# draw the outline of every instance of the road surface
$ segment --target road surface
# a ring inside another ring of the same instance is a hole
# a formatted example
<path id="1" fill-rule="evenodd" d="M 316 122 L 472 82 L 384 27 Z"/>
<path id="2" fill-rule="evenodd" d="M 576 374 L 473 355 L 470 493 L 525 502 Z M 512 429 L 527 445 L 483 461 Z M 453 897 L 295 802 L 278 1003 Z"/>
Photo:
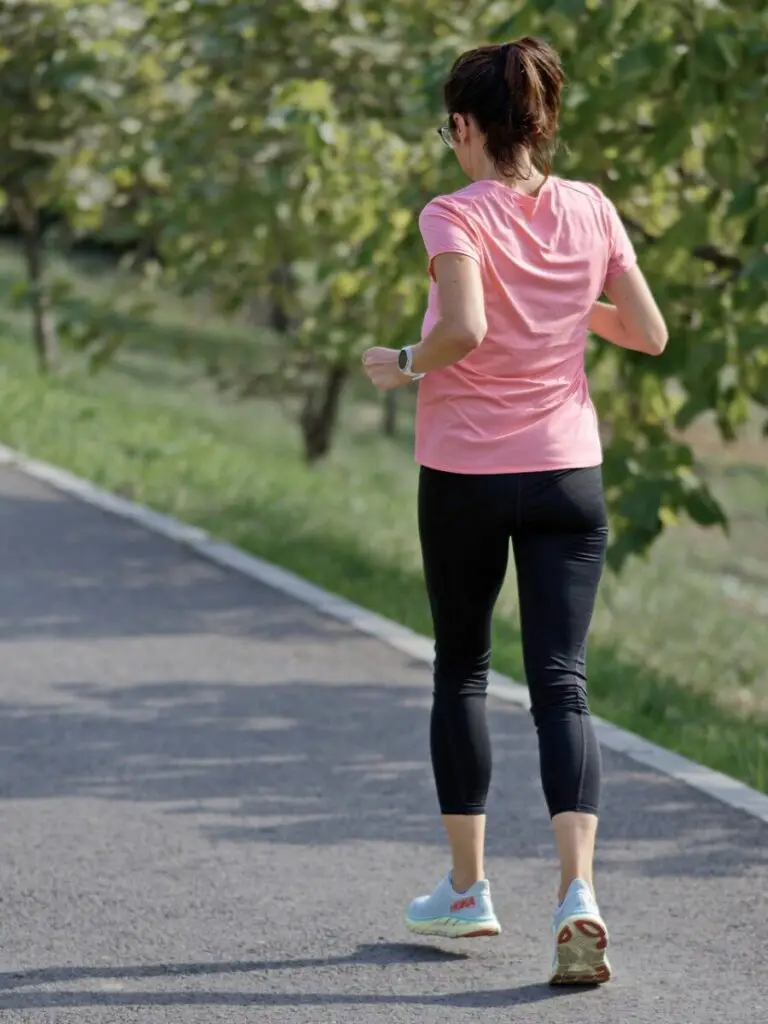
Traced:
<path id="1" fill-rule="evenodd" d="M 61 495 L 6 467 L 0 471 L 0 632 L 2 675 L 0 731 L 0 1012 L 2 1021 L 80 1024 L 252 1022 L 324 1024 L 589 1021 L 593 1024 L 746 1024 L 768 1019 L 768 826 L 608 751 L 598 892 L 612 932 L 616 982 L 595 991 L 550 990 L 546 985 L 555 866 L 537 768 L 533 729 L 525 711 L 491 700 L 495 753 L 488 868 L 505 933 L 498 939 L 459 944 L 410 941 L 400 923 L 405 902 L 433 885 L 447 868 L 427 758 L 428 670 L 407 657 L 141 529 Z"/>

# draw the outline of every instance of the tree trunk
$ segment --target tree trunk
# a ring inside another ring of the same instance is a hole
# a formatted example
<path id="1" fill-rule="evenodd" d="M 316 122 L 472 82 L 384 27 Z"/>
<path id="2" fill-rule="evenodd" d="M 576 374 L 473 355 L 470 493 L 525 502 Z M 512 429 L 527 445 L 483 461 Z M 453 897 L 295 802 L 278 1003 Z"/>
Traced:
<path id="1" fill-rule="evenodd" d="M 289 301 L 293 288 L 293 279 L 290 264 L 283 264 L 272 271 L 270 278 L 271 287 L 269 298 L 269 325 L 277 334 L 287 334 L 291 326 L 291 318 L 289 310 Z"/>
<path id="2" fill-rule="evenodd" d="M 33 336 L 41 372 L 45 374 L 55 371 L 60 359 L 60 344 L 44 280 L 44 266 L 41 229 L 39 212 L 24 196 L 16 195 L 11 201 L 11 205 L 21 230 L 26 264 L 28 290 L 33 320 Z"/>
<path id="3" fill-rule="evenodd" d="M 349 374 L 349 366 L 335 363 L 327 368 L 323 380 L 319 386 L 308 391 L 300 417 L 300 422 L 307 460 L 311 465 L 329 453 L 339 413 L 341 395 Z"/>
<path id="4" fill-rule="evenodd" d="M 396 437 L 397 427 L 398 399 L 399 393 L 398 389 L 393 389 L 385 393 L 383 405 L 383 413 L 382 428 L 384 436 L 391 438 Z"/>

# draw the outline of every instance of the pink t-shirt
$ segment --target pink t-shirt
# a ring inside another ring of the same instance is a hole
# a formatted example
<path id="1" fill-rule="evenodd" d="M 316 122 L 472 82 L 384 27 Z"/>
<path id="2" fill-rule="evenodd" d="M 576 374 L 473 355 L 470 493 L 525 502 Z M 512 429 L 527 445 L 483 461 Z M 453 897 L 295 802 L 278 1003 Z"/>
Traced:
<path id="1" fill-rule="evenodd" d="M 430 262 L 441 253 L 453 252 L 467 255 L 479 263 L 484 287 L 487 327 L 485 339 L 469 356 L 445 369 L 428 373 L 419 385 L 416 432 L 416 460 L 425 467 L 463 474 L 485 474 L 593 467 L 603 462 L 596 412 L 590 398 L 584 363 L 589 317 L 608 280 L 629 270 L 636 262 L 633 246 L 612 203 L 593 185 L 551 177 L 534 198 L 490 180 L 478 181 L 452 194 L 434 199 L 422 211 L 419 224 Z M 422 338 L 439 318 L 437 286 L 432 278 Z"/>

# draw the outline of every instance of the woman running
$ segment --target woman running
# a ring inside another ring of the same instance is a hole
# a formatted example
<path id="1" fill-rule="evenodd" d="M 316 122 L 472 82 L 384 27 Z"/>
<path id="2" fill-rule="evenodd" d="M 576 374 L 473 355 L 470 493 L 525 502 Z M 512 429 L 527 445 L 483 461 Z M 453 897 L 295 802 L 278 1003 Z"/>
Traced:
<path id="1" fill-rule="evenodd" d="M 554 914 L 551 983 L 592 983 L 609 981 L 608 934 L 594 895 L 593 862 L 600 794 L 601 758 L 587 702 L 585 650 L 604 559 L 608 532 L 601 473 L 602 449 L 584 366 L 588 330 L 623 348 L 658 356 L 666 348 L 667 330 L 614 205 L 595 186 L 550 175 L 564 77 L 558 55 L 543 41 L 529 36 L 507 44 L 483 46 L 459 57 L 443 89 L 449 123 L 439 131 L 472 184 L 427 203 L 419 222 L 429 262 L 430 292 L 421 341 L 400 351 L 375 347 L 364 354 L 365 370 L 378 389 L 388 390 L 423 376 L 418 395 L 415 454 L 420 467 L 418 513 L 424 568 L 435 636 L 434 690 L 430 743 L 438 799 L 452 854 L 452 869 L 431 894 L 413 900 L 405 916 L 409 930 L 427 936 L 470 937 L 500 933 L 484 870 L 485 809 L 491 774 L 491 753 L 486 714 L 492 612 L 507 570 L 510 540 L 516 567 L 524 664 L 539 745 L 541 777 L 560 862 L 560 885 Z"/>

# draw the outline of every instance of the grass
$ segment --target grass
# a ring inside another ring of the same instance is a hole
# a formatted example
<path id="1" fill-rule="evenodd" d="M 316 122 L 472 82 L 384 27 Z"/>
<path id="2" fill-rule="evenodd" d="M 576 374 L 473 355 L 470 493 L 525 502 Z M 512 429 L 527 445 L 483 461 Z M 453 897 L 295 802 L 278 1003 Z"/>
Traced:
<path id="1" fill-rule="evenodd" d="M 303 464 L 297 430 L 286 412 L 275 402 L 231 403 L 207 382 L 195 357 L 199 339 L 201 360 L 215 337 L 231 343 L 234 334 L 226 325 L 196 313 L 194 328 L 184 321 L 185 306 L 169 302 L 154 326 L 158 344 L 130 345 L 99 377 L 90 377 L 76 358 L 58 379 L 44 382 L 35 372 L 25 315 L 5 308 L 0 315 L 0 441 L 200 526 L 356 602 L 428 634 L 430 626 L 421 574 L 415 523 L 416 476 L 407 435 L 394 443 L 378 435 L 378 408 L 360 397 L 346 403 L 337 446 L 327 463 L 313 470 Z M 706 467 L 735 520 L 732 538 L 683 527 L 660 540 L 648 561 L 632 563 L 620 579 L 607 576 L 597 611 L 590 652 L 592 707 L 599 714 L 646 737 L 768 792 L 768 655 L 764 641 L 768 591 L 768 473 L 762 465 L 709 456 Z M 514 581 L 510 578 L 500 598 L 495 631 L 495 667 L 522 679 Z M 16 271 L 15 256 L 0 252 L 0 299 Z M 106 282 L 88 274 L 79 281 L 84 301 Z M 189 359 L 180 361 L 172 340 L 182 331 Z"/>

